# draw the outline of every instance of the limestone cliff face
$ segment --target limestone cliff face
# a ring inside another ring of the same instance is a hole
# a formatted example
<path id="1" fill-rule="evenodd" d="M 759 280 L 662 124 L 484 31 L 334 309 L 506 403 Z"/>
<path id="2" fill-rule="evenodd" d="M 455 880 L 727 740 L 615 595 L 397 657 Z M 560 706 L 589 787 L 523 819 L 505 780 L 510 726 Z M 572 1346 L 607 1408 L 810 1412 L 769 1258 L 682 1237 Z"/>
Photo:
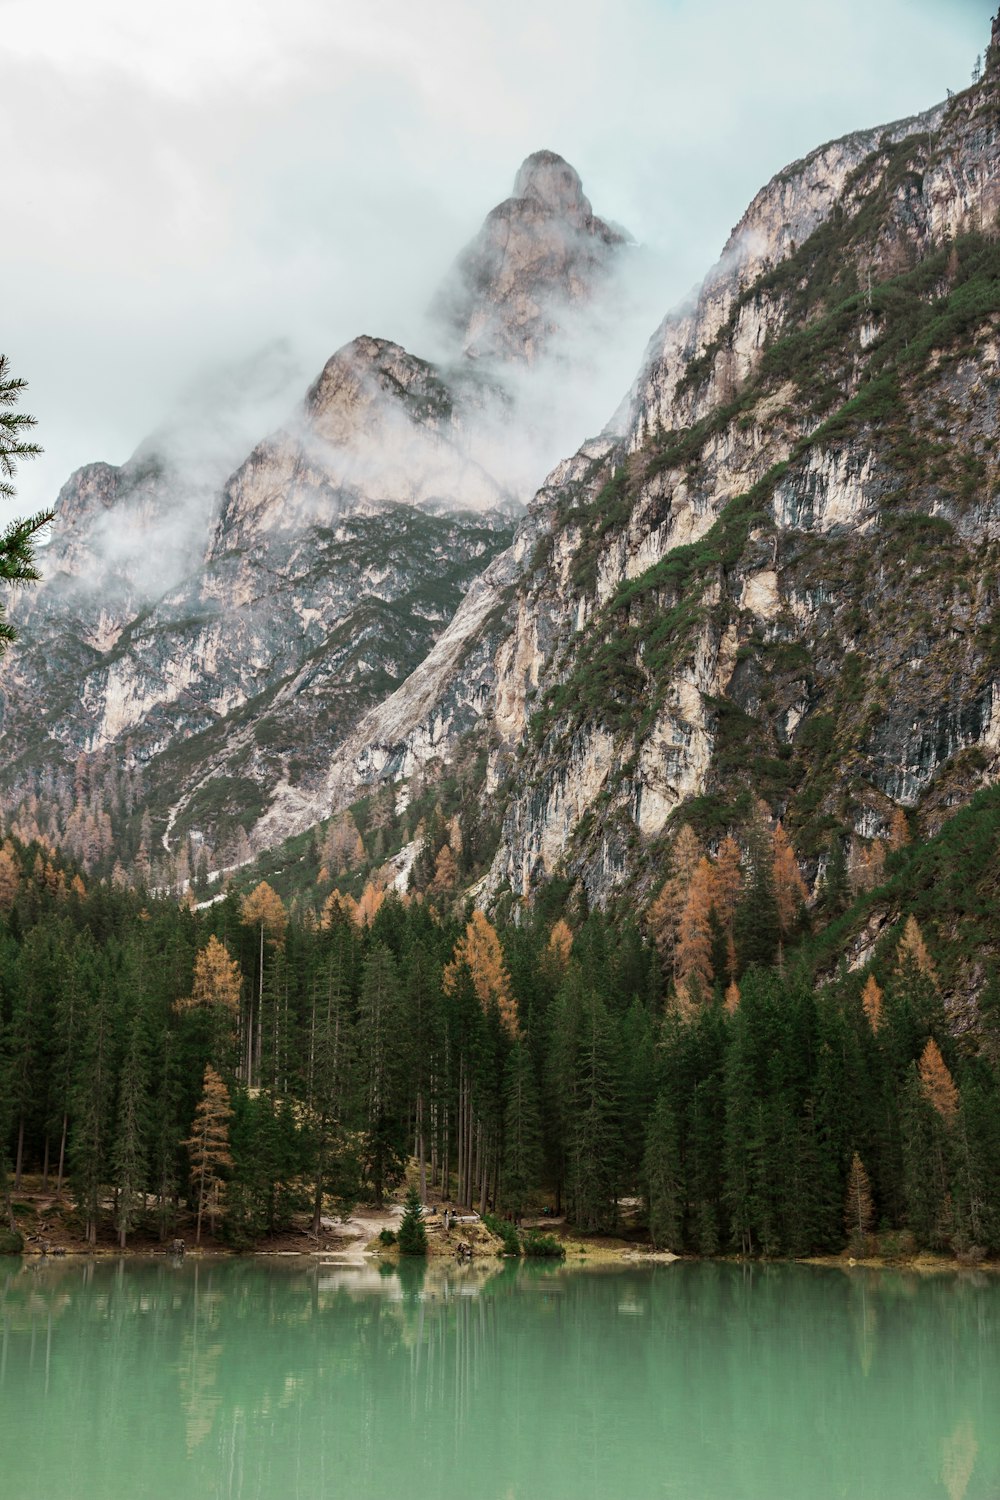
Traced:
<path id="1" fill-rule="evenodd" d="M 508 542 L 525 500 L 508 462 L 516 410 L 504 383 L 504 363 L 524 352 L 522 315 L 530 299 L 547 310 L 532 336 L 535 349 L 572 318 L 573 307 L 600 293 L 600 275 L 619 239 L 594 220 L 573 169 L 544 155 L 526 162 L 517 179 L 526 206 L 520 246 L 498 280 L 469 295 L 469 318 L 487 317 L 498 338 L 489 367 L 474 367 L 455 340 L 449 358 L 435 367 L 387 340 L 361 336 L 331 357 L 290 419 L 223 470 L 203 461 L 204 429 L 212 427 L 211 411 L 148 443 L 122 468 L 95 464 L 74 475 L 61 492 L 43 585 L 16 606 L 23 639 L 0 672 L 0 717 L 5 749 L 0 795 L 7 813 L 59 842 L 87 775 L 77 767 L 74 793 L 67 788 L 79 756 L 91 765 L 88 817 L 103 815 L 105 768 L 126 762 L 143 786 L 108 812 L 124 851 L 145 809 L 157 838 L 173 849 L 192 831 L 217 851 L 252 832 L 277 791 L 294 799 L 317 789 L 332 751 L 367 709 L 387 696 L 427 655 L 476 577 Z M 601 242 L 603 258 L 572 249 L 581 236 Z"/>
<path id="2" fill-rule="evenodd" d="M 193 556 L 154 550 L 157 534 L 185 498 L 173 472 L 154 460 L 117 470 L 102 464 L 80 472 L 63 491 L 44 585 L 20 620 L 22 643 L 3 668 L 3 718 L 8 806 L 34 794 L 44 762 L 72 766 L 78 755 L 122 757 L 142 767 L 148 804 L 170 840 L 194 828 L 214 847 L 252 824 L 275 786 L 306 780 L 360 712 L 421 662 L 484 563 L 509 540 L 516 499 L 476 461 L 455 402 L 430 367 L 387 342 L 362 338 L 330 360 L 293 423 L 258 445 L 209 504 L 199 497 L 208 537 L 178 524 L 176 535 Z M 170 585 L 151 601 L 157 567 Z"/>
<path id="3" fill-rule="evenodd" d="M 801 854 L 819 869 L 835 841 L 884 831 L 895 804 L 919 809 L 928 827 L 1000 769 L 1000 673 L 995 630 L 1000 522 L 997 221 L 1000 208 L 1000 118 L 996 68 L 976 87 L 918 118 L 836 141 L 778 175 L 753 201 L 692 308 L 664 320 L 632 390 L 608 432 L 555 471 L 533 502 L 509 552 L 493 563 L 417 673 L 367 716 L 335 755 L 319 798 L 294 807 L 278 797 L 265 817 L 271 835 L 324 815 L 385 778 L 402 779 L 433 756 L 447 760 L 469 734 L 490 753 L 483 794 L 506 812 L 486 892 L 527 897 L 554 874 L 573 879 L 599 904 L 653 876 L 663 841 L 682 816 L 714 839 L 741 822 L 759 795 L 791 826 Z"/>
<path id="4" fill-rule="evenodd" d="M 594 216 L 577 172 L 557 154 L 545 150 L 528 157 L 517 174 L 512 196 L 492 210 L 477 238 L 464 250 L 437 297 L 434 312 L 449 327 L 467 358 L 489 362 L 515 360 L 531 364 L 565 325 L 567 306 L 589 300 L 597 283 L 607 276 L 617 253 L 627 242 L 627 235 Z"/>
<path id="5" fill-rule="evenodd" d="M 981 88 L 916 121 L 838 143 L 780 176 L 751 206 L 690 316 L 663 326 L 628 406 L 621 440 L 581 489 L 563 496 L 546 565 L 522 584 L 521 622 L 559 596 L 563 610 L 548 610 L 551 646 L 533 699 L 526 681 L 519 724 L 533 723 L 533 748 L 515 759 L 513 737 L 494 749 L 494 775 L 510 775 L 509 808 L 490 883 L 523 895 L 552 873 L 576 873 L 592 898 L 602 902 L 649 863 L 673 816 L 693 815 L 713 837 L 738 823 L 747 797 L 763 794 L 794 829 L 803 853 L 820 860 L 834 827 L 871 834 L 886 827 L 893 803 L 923 807 L 928 817 L 997 771 L 996 664 L 988 624 L 996 593 L 998 383 L 996 357 L 995 240 L 979 235 L 1000 208 L 996 101 Z"/>

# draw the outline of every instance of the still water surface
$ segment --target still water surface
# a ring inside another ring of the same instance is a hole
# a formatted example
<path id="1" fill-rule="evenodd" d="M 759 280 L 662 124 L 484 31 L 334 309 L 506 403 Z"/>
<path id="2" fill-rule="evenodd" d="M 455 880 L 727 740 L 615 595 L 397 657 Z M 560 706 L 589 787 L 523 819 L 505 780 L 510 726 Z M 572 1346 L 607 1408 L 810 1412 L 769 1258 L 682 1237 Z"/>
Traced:
<path id="1" fill-rule="evenodd" d="M 40 1266 L 0 1261 L 0 1500 L 341 1500 L 470 1496 L 478 1500 L 819 1500 L 931 1500 L 1000 1500 L 1000 1279 L 697 1263 L 595 1272 L 504 1265 L 401 1274 L 301 1262 L 61 1263 Z"/>

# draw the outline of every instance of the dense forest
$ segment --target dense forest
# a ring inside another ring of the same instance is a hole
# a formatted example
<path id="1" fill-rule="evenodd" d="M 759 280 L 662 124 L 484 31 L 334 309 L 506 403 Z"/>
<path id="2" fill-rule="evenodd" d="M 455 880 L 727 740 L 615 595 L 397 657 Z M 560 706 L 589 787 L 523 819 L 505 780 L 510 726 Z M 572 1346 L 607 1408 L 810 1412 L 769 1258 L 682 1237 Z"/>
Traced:
<path id="1" fill-rule="evenodd" d="M 996 871 L 1000 804 L 986 793 L 930 840 L 913 840 L 903 818 L 885 843 L 830 863 L 816 893 L 806 887 L 790 840 L 764 809 L 712 851 L 684 824 L 673 839 L 662 881 L 642 919 L 589 911 L 555 888 L 499 925 L 456 899 L 451 873 L 402 893 L 369 882 L 357 897 L 330 882 L 285 901 L 265 880 L 202 905 L 83 874 L 49 847 L 8 837 L 0 850 L 0 1133 L 7 1218 L 26 1173 L 72 1195 L 84 1239 L 155 1231 L 168 1238 L 182 1221 L 245 1248 L 304 1214 L 319 1217 L 396 1191 L 412 1158 L 422 1191 L 515 1218 L 549 1205 L 584 1232 L 615 1230 L 624 1200 L 643 1200 L 653 1243 L 682 1252 L 781 1255 L 926 1247 L 972 1256 L 1000 1251 L 1000 1077 L 995 981 L 962 1010 L 947 982 L 962 944 L 981 943 Z M 875 909 L 884 912 L 877 943 L 848 969 L 848 937 Z"/>

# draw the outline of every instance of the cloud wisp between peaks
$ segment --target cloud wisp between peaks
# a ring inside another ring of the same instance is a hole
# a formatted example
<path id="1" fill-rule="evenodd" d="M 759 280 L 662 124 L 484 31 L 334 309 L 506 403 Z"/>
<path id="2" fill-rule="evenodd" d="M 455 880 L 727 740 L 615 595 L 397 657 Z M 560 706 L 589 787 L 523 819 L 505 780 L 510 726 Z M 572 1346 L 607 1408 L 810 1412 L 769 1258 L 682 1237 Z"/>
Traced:
<path id="1" fill-rule="evenodd" d="M 750 198 L 772 173 L 829 137 L 921 110 L 963 84 L 988 35 L 990 0 L 840 0 L 835 22 L 821 0 L 616 0 L 514 0 L 491 11 L 460 0 L 385 0 L 376 8 L 325 0 L 289 0 L 279 9 L 260 0 L 159 0 L 138 9 L 126 0 L 5 0 L 5 105 L 19 142 L 8 162 L 6 255 L 5 351 L 27 381 L 45 457 L 22 471 L 18 504 L 23 510 L 50 503 L 71 469 L 97 458 L 120 464 L 165 418 L 200 369 L 244 359 L 278 339 L 289 340 L 306 382 L 333 351 L 360 333 L 389 337 L 421 353 L 424 310 L 445 270 L 491 206 L 506 196 L 519 161 L 542 146 L 558 151 L 579 169 L 596 214 L 626 225 L 648 251 L 656 271 L 637 317 L 605 331 L 608 390 L 591 379 L 565 392 L 567 447 L 604 423 L 629 383 L 655 324 L 712 263 Z M 291 373 L 283 404 L 291 410 L 306 383 Z"/>

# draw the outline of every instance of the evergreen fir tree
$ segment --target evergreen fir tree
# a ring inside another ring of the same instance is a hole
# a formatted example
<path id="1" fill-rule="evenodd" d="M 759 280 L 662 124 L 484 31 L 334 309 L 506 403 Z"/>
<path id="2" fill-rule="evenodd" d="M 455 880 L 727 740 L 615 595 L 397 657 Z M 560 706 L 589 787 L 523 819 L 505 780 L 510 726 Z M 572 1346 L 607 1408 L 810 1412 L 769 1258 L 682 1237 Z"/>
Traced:
<path id="1" fill-rule="evenodd" d="M 734 924 L 734 935 L 741 966 L 746 968 L 753 964 L 766 965 L 771 963 L 778 950 L 780 931 L 778 904 L 775 891 L 773 858 L 770 835 L 763 810 L 759 809 L 747 833 L 747 869 L 744 888 L 736 909 Z"/>
<path id="2" fill-rule="evenodd" d="M 146 1066 L 142 1014 L 136 1009 L 129 1032 L 127 1046 L 120 1076 L 117 1122 L 112 1158 L 112 1175 L 117 1197 L 115 1223 L 121 1248 L 125 1249 L 127 1236 L 135 1226 L 140 1208 L 145 1202 L 146 1168 L 145 1135 Z"/>
<path id="3" fill-rule="evenodd" d="M 364 1148 L 365 1173 L 377 1205 L 384 1201 L 385 1192 L 401 1179 L 405 1163 L 407 1124 L 402 1086 L 403 1032 L 403 1006 L 396 966 L 390 951 L 379 943 L 372 950 L 364 967 L 359 1006 L 359 1046 L 360 1086 L 363 1099 L 365 1143 Z"/>
<path id="4" fill-rule="evenodd" d="M 681 1242 L 682 1213 L 681 1178 L 676 1120 L 667 1092 L 661 1092 L 656 1101 L 646 1139 L 644 1165 L 650 1236 L 655 1247 L 677 1249 Z"/>
<path id="5" fill-rule="evenodd" d="M 512 1049 L 507 1066 L 504 1094 L 503 1156 L 500 1201 L 504 1210 L 518 1218 L 524 1213 L 529 1196 L 540 1179 L 542 1158 L 540 1114 L 532 1060 L 525 1041 L 519 1040 Z"/>
<path id="6" fill-rule="evenodd" d="M 405 1200 L 404 1214 L 401 1220 L 397 1238 L 400 1251 L 403 1256 L 427 1256 L 427 1236 L 422 1214 L 422 1205 L 418 1188 L 414 1186 L 408 1190 Z"/>
<path id="7" fill-rule="evenodd" d="M 111 1010 L 107 976 L 101 975 L 93 1002 L 86 1016 L 74 1082 L 73 1108 L 74 1124 L 70 1142 L 70 1161 L 77 1206 L 84 1219 L 85 1238 L 88 1244 L 96 1244 L 101 1200 L 101 1185 L 106 1178 L 108 1140 L 113 1093 Z"/>

